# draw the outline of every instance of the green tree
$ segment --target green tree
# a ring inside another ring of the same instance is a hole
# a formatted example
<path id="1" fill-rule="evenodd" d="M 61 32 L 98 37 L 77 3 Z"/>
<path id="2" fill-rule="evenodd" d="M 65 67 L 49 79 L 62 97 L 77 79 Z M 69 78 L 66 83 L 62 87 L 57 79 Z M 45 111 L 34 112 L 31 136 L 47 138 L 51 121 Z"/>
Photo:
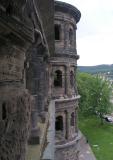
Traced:
<path id="1" fill-rule="evenodd" d="M 89 101 L 90 97 L 90 91 L 91 91 L 90 87 L 92 86 L 93 78 L 90 74 L 86 73 L 78 73 L 77 76 L 77 81 L 78 91 L 81 97 L 80 100 L 80 112 L 85 115 L 86 114 L 90 114 L 90 113 L 92 109 L 91 104 L 90 105 L 91 101 Z"/>
<path id="2" fill-rule="evenodd" d="M 86 73 L 78 73 L 77 76 L 78 91 L 81 96 L 80 103 L 80 110 L 81 114 L 86 115 L 86 114 L 89 115 L 95 114 L 99 116 L 101 120 L 101 125 L 103 122 L 103 116 L 109 112 L 111 108 L 110 98 L 111 94 L 111 88 L 107 80 L 105 80 L 101 78 L 97 75 L 98 76 L 94 76 Z"/>

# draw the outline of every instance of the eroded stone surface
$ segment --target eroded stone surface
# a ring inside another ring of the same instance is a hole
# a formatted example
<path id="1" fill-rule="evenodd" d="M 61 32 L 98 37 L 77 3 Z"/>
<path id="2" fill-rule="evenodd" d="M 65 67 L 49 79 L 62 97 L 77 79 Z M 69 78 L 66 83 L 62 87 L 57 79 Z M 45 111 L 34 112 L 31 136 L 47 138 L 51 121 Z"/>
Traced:
<path id="1" fill-rule="evenodd" d="M 19 88 L 20 89 L 12 89 L 9 87 L 4 87 L 6 88 L 1 88 L 0 93 L 0 99 L 1 97 L 0 106 L 0 149 L 0 159 L 6 160 L 10 159 L 8 160 L 24 160 L 25 158 L 26 151 L 26 147 L 28 136 L 30 126 L 31 100 L 30 96 L 27 91 L 24 90 Z"/>

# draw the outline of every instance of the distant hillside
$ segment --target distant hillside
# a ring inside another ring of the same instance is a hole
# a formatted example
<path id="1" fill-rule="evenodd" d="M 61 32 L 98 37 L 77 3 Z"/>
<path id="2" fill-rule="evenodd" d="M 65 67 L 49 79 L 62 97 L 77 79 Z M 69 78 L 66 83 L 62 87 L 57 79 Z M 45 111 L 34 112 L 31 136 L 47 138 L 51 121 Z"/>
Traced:
<path id="1" fill-rule="evenodd" d="M 85 72 L 93 74 L 98 73 L 102 72 L 100 73 L 108 72 L 112 72 L 113 74 L 113 64 L 109 65 L 103 65 L 89 66 L 78 66 L 78 70 L 81 72 Z"/>

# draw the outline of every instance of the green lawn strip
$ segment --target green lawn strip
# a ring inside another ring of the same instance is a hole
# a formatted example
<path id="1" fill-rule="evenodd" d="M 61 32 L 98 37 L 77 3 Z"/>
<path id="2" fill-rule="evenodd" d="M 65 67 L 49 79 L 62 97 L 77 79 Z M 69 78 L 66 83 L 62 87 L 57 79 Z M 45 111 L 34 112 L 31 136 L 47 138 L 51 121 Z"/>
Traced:
<path id="1" fill-rule="evenodd" d="M 79 123 L 79 127 L 82 132 L 86 137 L 87 138 L 90 145 L 97 159 L 98 160 L 113 160 L 113 124 L 112 124 L 105 122 L 104 125 L 100 125 L 100 119 L 99 119 L 96 117 L 86 117 L 88 118 L 84 117 L 86 118 L 80 118 Z"/>

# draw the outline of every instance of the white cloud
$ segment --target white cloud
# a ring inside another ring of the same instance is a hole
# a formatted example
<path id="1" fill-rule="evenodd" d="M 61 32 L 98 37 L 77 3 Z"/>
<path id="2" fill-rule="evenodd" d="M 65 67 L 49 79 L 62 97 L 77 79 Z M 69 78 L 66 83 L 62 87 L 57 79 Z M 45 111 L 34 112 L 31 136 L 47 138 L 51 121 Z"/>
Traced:
<path id="1" fill-rule="evenodd" d="M 93 65 L 106 64 L 112 64 L 113 62 L 113 43 L 112 45 L 113 39 L 113 35 L 112 38 L 110 32 L 108 35 L 108 33 L 106 34 L 100 34 L 92 36 L 85 37 L 81 38 L 78 38 L 77 44 L 78 44 L 77 46 L 78 54 L 80 54 L 80 60 L 78 62 L 79 65 L 84 65 L 89 66 Z"/>

